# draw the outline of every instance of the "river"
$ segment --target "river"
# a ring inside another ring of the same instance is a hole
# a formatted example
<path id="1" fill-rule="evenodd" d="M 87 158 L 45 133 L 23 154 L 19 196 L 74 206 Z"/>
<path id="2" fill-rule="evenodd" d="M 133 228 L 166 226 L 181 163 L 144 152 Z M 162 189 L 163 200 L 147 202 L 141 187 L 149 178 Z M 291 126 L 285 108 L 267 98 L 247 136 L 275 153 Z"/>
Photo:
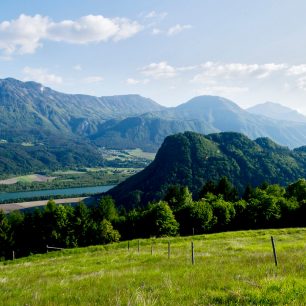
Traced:
<path id="1" fill-rule="evenodd" d="M 115 186 L 113 185 L 103 185 L 105 186 L 83 187 L 74 188 L 60 189 L 45 190 L 33 191 L 17 192 L 7 193 L 0 193 L 0 201 L 9 200 L 26 199 L 38 197 L 48 196 L 52 197 L 53 196 L 76 196 L 84 194 L 93 194 L 102 193 L 107 191 L 113 187 Z"/>

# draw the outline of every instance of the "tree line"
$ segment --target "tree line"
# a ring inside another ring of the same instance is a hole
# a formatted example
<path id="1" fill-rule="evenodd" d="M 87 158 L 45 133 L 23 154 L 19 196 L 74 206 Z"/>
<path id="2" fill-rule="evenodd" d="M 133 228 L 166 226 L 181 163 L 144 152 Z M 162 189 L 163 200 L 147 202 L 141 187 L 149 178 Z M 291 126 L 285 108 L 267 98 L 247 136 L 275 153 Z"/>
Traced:
<path id="1" fill-rule="evenodd" d="M 11 258 L 13 249 L 17 257 L 25 256 L 35 253 L 44 253 L 47 245 L 66 248 L 79 247 L 113 242 L 137 238 L 143 238 L 211 233 L 220 231 L 284 227 L 295 227 L 306 226 L 306 180 L 302 179 L 285 187 L 263 183 L 261 186 L 254 188 L 247 186 L 242 196 L 238 196 L 238 192 L 226 177 L 222 177 L 218 182 L 208 181 L 201 189 L 196 200 L 186 186 L 170 186 L 162 200 L 128 211 L 123 208 L 117 208 L 113 199 L 109 196 L 103 196 L 92 208 L 80 203 L 76 206 L 64 205 L 56 205 L 54 201 L 50 200 L 45 208 L 37 209 L 33 212 L 24 212 L 16 211 L 6 215 L 0 209 L 0 256 L 1 260 Z"/>

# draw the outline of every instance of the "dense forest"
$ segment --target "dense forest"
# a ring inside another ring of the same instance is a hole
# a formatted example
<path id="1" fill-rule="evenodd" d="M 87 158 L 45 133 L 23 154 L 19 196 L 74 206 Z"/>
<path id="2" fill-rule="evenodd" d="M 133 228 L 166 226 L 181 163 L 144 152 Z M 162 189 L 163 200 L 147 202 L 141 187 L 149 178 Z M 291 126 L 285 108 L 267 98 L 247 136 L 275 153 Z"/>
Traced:
<path id="1" fill-rule="evenodd" d="M 162 200 L 150 203 L 145 207 L 136 207 L 128 211 L 123 208 L 117 208 L 113 199 L 109 195 L 102 197 L 93 207 L 88 207 L 81 203 L 74 207 L 67 205 L 56 205 L 51 199 L 45 208 L 26 213 L 17 211 L 6 215 L 0 209 L 0 256 L 2 260 L 11 258 L 13 249 L 17 257 L 26 256 L 33 253 L 42 253 L 46 251 L 46 245 L 67 248 L 100 244 L 136 238 L 171 236 L 198 234 L 232 230 L 249 229 L 306 226 L 306 179 L 301 179 L 285 187 L 275 184 L 264 183 L 255 188 L 247 185 L 242 196 L 238 196 L 237 190 L 225 176 L 216 182 L 209 181 L 204 184 L 197 193 L 195 198 L 186 186 L 170 186 Z"/>

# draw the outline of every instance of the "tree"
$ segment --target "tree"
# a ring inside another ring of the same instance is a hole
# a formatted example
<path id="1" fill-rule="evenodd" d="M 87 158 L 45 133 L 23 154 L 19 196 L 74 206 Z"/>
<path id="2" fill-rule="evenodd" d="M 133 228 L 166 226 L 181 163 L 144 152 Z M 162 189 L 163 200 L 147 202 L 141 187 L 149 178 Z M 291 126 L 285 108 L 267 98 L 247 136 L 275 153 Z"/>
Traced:
<path id="1" fill-rule="evenodd" d="M 78 246 L 84 246 L 88 245 L 89 241 L 89 229 L 93 220 L 90 217 L 90 212 L 86 205 L 82 202 L 75 207 L 74 212 L 72 219 L 73 234 L 75 238 L 76 242 Z"/>
<path id="2" fill-rule="evenodd" d="M 11 252 L 12 240 L 11 234 L 10 231 L 11 229 L 8 220 L 6 216 L 2 210 L 0 210 L 0 256 L 0 260 L 3 259 L 8 258 L 9 252 Z"/>
<path id="3" fill-rule="evenodd" d="M 180 233 L 183 235 L 188 235 L 192 234 L 194 228 L 194 232 L 198 234 L 207 232 L 212 228 L 213 213 L 211 205 L 203 199 L 199 200 L 201 201 L 193 202 L 189 203 L 183 206 L 180 210 L 176 212 L 176 218 L 180 225 Z"/>
<path id="4" fill-rule="evenodd" d="M 292 184 L 289 185 L 286 190 L 286 196 L 287 198 L 294 197 L 300 202 L 304 200 L 306 200 L 306 181 L 305 179 L 301 179 L 296 182 Z"/>
<path id="5" fill-rule="evenodd" d="M 236 189 L 231 183 L 228 179 L 227 177 L 222 177 L 219 182 L 217 186 L 214 194 L 218 195 L 218 194 L 222 195 L 225 201 L 233 201 L 237 200 L 238 194 L 237 190 Z"/>
<path id="6" fill-rule="evenodd" d="M 74 238 L 72 229 L 71 222 L 73 215 L 73 208 L 68 205 L 56 205 L 54 201 L 50 200 L 47 205 L 43 213 L 42 220 L 43 218 L 43 224 L 44 236 L 46 244 L 53 244 L 60 247 L 66 247 L 77 246 Z"/>
<path id="7" fill-rule="evenodd" d="M 176 236 L 178 233 L 179 225 L 174 216 L 172 211 L 167 202 L 163 201 L 159 201 L 158 203 L 150 204 L 147 211 L 144 212 L 143 219 L 145 228 L 148 236 L 154 236 L 158 237 L 167 236 Z"/>
<path id="8" fill-rule="evenodd" d="M 225 200 L 222 195 L 214 196 L 216 195 L 208 194 L 206 197 L 207 202 L 211 205 L 213 212 L 213 224 L 214 224 L 213 228 L 215 231 L 219 231 L 223 230 L 228 229 L 228 226 L 235 216 L 235 211 L 233 203 Z"/>
<path id="9" fill-rule="evenodd" d="M 168 203 L 170 207 L 174 212 L 178 210 L 182 207 L 187 204 L 192 203 L 192 194 L 186 186 L 180 186 L 176 185 L 174 186 L 170 186 L 164 198 L 164 200 Z"/>
<path id="10" fill-rule="evenodd" d="M 255 189 L 253 198 L 250 199 L 248 203 L 249 204 L 247 210 L 247 216 L 250 228 L 259 228 L 272 227 L 276 225 L 278 220 L 281 218 L 281 209 L 279 203 L 280 198 L 273 195 L 267 194 L 268 186 L 263 190 L 260 188 Z"/>
<path id="11" fill-rule="evenodd" d="M 110 221 L 103 219 L 102 221 L 97 223 L 95 227 L 95 244 L 105 244 L 119 241 L 120 237 L 120 235 L 118 231 L 114 229 Z"/>
<path id="12" fill-rule="evenodd" d="M 100 200 L 97 207 L 94 212 L 94 219 L 97 220 L 101 221 L 104 219 L 105 219 L 112 222 L 118 218 L 118 214 L 116 206 L 114 201 L 112 197 L 108 195 L 107 196 L 103 196 Z"/>
<path id="13" fill-rule="evenodd" d="M 210 193 L 214 194 L 216 193 L 216 189 L 217 187 L 215 183 L 212 181 L 210 180 L 206 182 L 202 188 L 199 194 L 199 197 L 200 199 L 205 197 L 206 194 Z"/>

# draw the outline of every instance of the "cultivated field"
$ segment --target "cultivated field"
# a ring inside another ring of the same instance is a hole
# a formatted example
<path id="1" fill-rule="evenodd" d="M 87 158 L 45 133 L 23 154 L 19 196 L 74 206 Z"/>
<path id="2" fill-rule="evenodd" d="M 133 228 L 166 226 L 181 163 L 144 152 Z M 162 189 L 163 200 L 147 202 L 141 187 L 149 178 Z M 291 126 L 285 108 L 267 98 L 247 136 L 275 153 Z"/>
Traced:
<path id="1" fill-rule="evenodd" d="M 130 241 L 128 250 L 128 242 L 122 242 L 117 244 L 54 252 L 0 263 L 0 298 L 2 305 L 306 305 L 306 228 L 300 229 L 267 230 L 234 232 L 170 239 L 170 258 L 168 258 L 168 239 L 158 239 L 140 240 L 138 253 L 138 241 Z M 275 238 L 278 261 L 277 268 L 274 263 L 270 235 Z M 191 263 L 191 242 L 192 238 L 194 242 L 195 264 Z"/>
<path id="2" fill-rule="evenodd" d="M 8 185 L 15 184 L 18 182 L 28 183 L 37 182 L 46 182 L 54 180 L 57 177 L 52 176 L 48 176 L 36 174 L 31 174 L 29 175 L 21 176 L 7 179 L 3 180 L 0 180 L 0 185 Z"/>

